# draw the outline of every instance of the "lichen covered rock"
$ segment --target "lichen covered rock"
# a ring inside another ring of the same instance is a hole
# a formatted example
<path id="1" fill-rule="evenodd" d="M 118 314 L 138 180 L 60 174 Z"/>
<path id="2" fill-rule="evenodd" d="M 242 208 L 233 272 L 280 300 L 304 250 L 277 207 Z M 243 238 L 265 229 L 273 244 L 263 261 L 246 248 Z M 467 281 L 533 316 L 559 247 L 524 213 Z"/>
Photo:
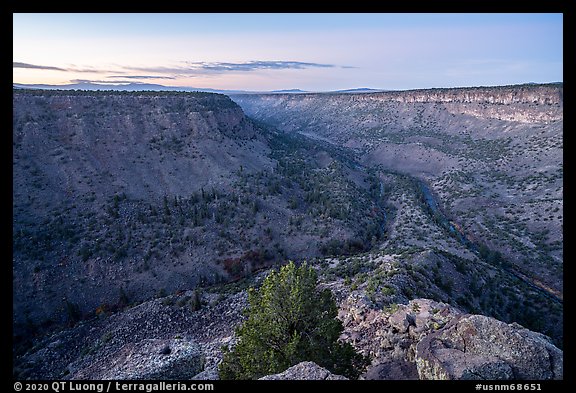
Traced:
<path id="1" fill-rule="evenodd" d="M 302 362 L 289 368 L 285 371 L 281 373 L 267 376 L 260 378 L 260 380 L 347 380 L 347 378 L 343 376 L 333 374 L 329 371 L 313 362 Z"/>
<path id="2" fill-rule="evenodd" d="M 416 350 L 416 362 L 420 379 L 501 379 L 534 380 L 563 379 L 563 352 L 552 344 L 546 336 L 526 329 L 515 323 L 509 324 L 481 315 L 465 315 L 455 318 L 443 328 L 424 337 L 418 344 Z"/>

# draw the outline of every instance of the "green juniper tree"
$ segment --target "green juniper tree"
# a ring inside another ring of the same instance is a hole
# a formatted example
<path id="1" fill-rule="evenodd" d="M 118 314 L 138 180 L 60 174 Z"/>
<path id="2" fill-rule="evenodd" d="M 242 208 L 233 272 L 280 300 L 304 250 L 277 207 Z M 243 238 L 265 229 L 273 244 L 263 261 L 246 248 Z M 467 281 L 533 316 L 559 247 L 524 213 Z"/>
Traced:
<path id="1" fill-rule="evenodd" d="M 266 375 L 282 372 L 291 366 L 303 361 L 312 361 L 336 374 L 344 375 L 350 378 L 357 378 L 367 365 L 367 359 L 354 351 L 350 344 L 339 342 L 338 338 L 343 330 L 342 322 L 337 319 L 337 307 L 329 289 L 321 290 L 317 288 L 318 279 L 314 269 L 304 264 L 299 267 L 291 262 L 278 271 L 274 271 L 268 275 L 260 289 L 250 288 L 248 294 L 249 307 L 246 311 L 247 319 L 236 331 L 238 342 L 232 350 L 224 348 L 224 358 L 219 367 L 221 379 L 256 379 Z"/>

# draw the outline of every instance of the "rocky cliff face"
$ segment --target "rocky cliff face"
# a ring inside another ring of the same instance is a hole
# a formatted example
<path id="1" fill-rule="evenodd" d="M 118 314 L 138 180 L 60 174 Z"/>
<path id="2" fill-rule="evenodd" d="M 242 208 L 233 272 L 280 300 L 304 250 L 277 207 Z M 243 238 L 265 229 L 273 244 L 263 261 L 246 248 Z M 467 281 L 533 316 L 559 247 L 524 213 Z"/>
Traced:
<path id="1" fill-rule="evenodd" d="M 161 198 L 165 195 L 188 196 L 201 188 L 230 182 L 232 173 L 241 167 L 258 170 L 271 166 L 271 162 L 266 158 L 267 148 L 239 107 L 225 96 L 212 94 L 136 94 L 92 93 L 16 92 L 13 97 L 13 141 L 15 161 L 14 176 L 15 198 L 27 200 L 28 182 L 32 176 L 38 188 L 51 190 L 41 203 L 54 203 L 63 198 L 78 194 L 93 194 L 97 197 L 123 193 L 130 197 L 141 199 Z"/>
<path id="2" fill-rule="evenodd" d="M 540 86 L 530 85 L 487 87 L 459 88 L 447 88 L 416 90 L 399 92 L 390 92 L 373 94 L 380 96 L 385 100 L 391 100 L 408 103 L 422 102 L 443 103 L 477 103 L 498 104 L 502 105 L 515 104 L 558 105 L 562 106 L 563 98 L 563 89 L 561 85 L 556 84 Z"/>
<path id="3" fill-rule="evenodd" d="M 233 95 L 232 98 L 242 106 L 246 113 L 257 118 L 264 118 L 270 121 L 285 123 L 286 127 L 298 127 L 296 121 L 300 115 L 314 112 L 317 116 L 315 120 L 309 118 L 312 124 L 319 121 L 326 122 L 335 121 L 326 114 L 337 113 L 338 108 L 345 111 L 347 115 L 357 112 L 366 125 L 379 125 L 378 122 L 387 121 L 387 126 L 401 125 L 402 117 L 394 117 L 395 113 L 417 114 L 416 110 L 426 107 L 418 104 L 429 104 L 439 111 L 444 110 L 451 115 L 468 115 L 480 118 L 522 122 L 527 123 L 558 121 L 562 119 L 563 105 L 563 85 L 536 85 L 418 90 L 354 94 L 301 94 Z"/>

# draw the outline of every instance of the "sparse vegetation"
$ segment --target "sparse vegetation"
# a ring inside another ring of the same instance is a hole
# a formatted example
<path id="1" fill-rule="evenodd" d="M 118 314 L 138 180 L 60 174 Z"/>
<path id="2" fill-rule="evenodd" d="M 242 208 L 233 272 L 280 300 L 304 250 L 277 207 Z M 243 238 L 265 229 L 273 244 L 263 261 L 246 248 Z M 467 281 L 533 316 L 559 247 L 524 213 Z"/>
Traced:
<path id="1" fill-rule="evenodd" d="M 260 289 L 249 289 L 249 308 L 247 312 L 247 319 L 237 330 L 238 343 L 232 350 L 224 349 L 224 358 L 219 367 L 221 379 L 256 379 L 265 375 L 281 372 L 293 365 L 305 360 L 312 361 L 338 374 L 356 378 L 367 364 L 365 358 L 355 352 L 350 344 L 338 342 L 338 338 L 343 328 L 341 322 L 336 319 L 337 311 L 336 305 L 330 291 L 317 289 L 317 277 L 315 271 L 305 264 L 298 267 L 292 262 L 282 267 L 278 272 L 270 272 Z"/>

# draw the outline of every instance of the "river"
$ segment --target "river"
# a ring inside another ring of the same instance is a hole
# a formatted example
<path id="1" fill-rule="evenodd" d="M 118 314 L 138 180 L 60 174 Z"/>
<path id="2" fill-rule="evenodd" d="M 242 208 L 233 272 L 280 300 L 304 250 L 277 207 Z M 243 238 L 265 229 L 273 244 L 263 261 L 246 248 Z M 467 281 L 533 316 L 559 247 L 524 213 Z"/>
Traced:
<path id="1" fill-rule="evenodd" d="M 486 254 L 490 255 L 491 252 L 486 246 L 475 243 L 464 233 L 456 227 L 452 221 L 444 214 L 429 187 L 424 181 L 414 178 L 412 178 L 417 184 L 418 189 L 428 211 L 431 216 L 438 224 L 446 229 L 454 236 L 465 246 L 486 262 L 493 266 L 495 266 L 487 260 Z M 541 283 L 522 272 L 510 262 L 500 263 L 499 268 L 523 282 L 558 303 L 563 304 L 563 299 Z M 483 255 L 479 252 L 481 248 L 489 251 Z"/>

